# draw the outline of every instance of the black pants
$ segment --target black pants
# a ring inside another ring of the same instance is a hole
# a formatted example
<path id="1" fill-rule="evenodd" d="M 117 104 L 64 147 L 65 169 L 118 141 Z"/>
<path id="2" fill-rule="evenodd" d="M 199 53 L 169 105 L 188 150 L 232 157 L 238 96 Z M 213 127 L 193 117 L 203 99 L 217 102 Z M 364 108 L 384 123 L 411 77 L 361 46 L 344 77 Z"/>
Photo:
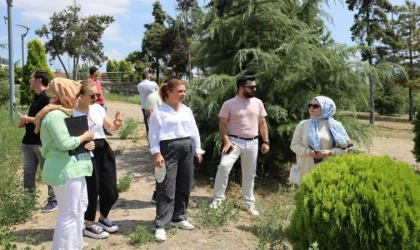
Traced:
<path id="1" fill-rule="evenodd" d="M 167 140 L 160 142 L 161 153 L 165 161 L 167 171 L 165 179 L 162 183 L 156 183 L 156 201 L 157 201 L 155 222 L 156 228 L 163 228 L 168 229 L 171 221 L 176 222 L 187 220 L 187 209 L 192 186 L 194 171 L 194 148 L 191 139 L 187 138 L 183 139 Z"/>
<path id="2" fill-rule="evenodd" d="M 99 196 L 100 213 L 106 218 L 119 196 L 117 188 L 116 163 L 114 153 L 105 139 L 95 140 L 94 158 L 92 158 L 93 168 L 92 176 L 86 178 L 88 198 L 88 206 L 84 218 L 89 221 L 95 221 L 98 197 Z"/>
<path id="3" fill-rule="evenodd" d="M 149 129 L 147 116 L 146 115 L 146 110 L 144 109 L 142 109 L 144 120 L 145 125 L 146 129 L 146 133 L 148 134 Z"/>

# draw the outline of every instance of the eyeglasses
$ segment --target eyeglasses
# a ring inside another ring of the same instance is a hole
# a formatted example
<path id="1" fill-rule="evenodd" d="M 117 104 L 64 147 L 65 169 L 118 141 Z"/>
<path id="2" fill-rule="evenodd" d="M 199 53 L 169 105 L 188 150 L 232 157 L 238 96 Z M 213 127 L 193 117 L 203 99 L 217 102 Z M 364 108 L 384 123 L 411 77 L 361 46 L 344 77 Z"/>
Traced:
<path id="1" fill-rule="evenodd" d="M 90 97 L 92 100 L 95 99 L 95 95 L 97 99 L 98 98 L 102 95 L 99 93 L 93 93 L 95 94 L 87 95 L 83 95 L 85 96 L 90 96 Z M 80 94 L 82 95 L 84 94 Z"/>
<path id="2" fill-rule="evenodd" d="M 248 88 L 252 90 L 256 89 L 256 85 L 251 85 L 253 86 L 244 86 L 242 87 Z"/>
<path id="3" fill-rule="evenodd" d="M 321 108 L 321 106 L 317 104 L 310 104 L 312 103 L 308 104 L 308 108 L 311 108 L 316 109 Z"/>

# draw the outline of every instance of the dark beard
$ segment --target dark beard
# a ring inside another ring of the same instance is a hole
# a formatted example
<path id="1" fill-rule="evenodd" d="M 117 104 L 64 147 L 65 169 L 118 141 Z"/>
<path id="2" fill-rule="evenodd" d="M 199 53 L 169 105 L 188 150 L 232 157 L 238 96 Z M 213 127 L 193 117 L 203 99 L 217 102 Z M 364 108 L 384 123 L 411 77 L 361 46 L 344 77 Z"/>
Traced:
<path id="1" fill-rule="evenodd" d="M 247 98 L 253 98 L 255 96 L 255 92 L 250 92 L 252 93 L 248 92 L 244 92 L 244 96 Z"/>

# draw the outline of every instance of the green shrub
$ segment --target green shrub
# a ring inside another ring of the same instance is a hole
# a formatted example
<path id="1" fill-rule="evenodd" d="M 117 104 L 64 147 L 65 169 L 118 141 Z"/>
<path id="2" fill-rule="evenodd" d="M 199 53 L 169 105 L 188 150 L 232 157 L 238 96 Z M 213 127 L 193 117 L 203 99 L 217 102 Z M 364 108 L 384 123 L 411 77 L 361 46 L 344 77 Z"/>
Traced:
<path id="1" fill-rule="evenodd" d="M 129 190 L 131 184 L 132 178 L 132 173 L 125 173 L 119 180 L 117 186 L 118 191 L 121 192 L 125 192 Z"/>
<path id="2" fill-rule="evenodd" d="M 7 69 L 0 66 L 0 106 L 4 104 L 7 104 L 10 98 L 9 95 L 10 86 L 9 85 L 9 79 Z"/>
<path id="3" fill-rule="evenodd" d="M 128 96 L 118 93 L 107 93 L 106 96 L 107 101 L 114 101 L 127 103 L 136 104 L 140 104 L 141 102 L 140 96 L 138 95 Z"/>
<path id="4" fill-rule="evenodd" d="M 322 164 L 305 177 L 303 183 L 295 195 L 296 209 L 290 225 L 286 231 L 289 240 L 295 249 L 308 249 L 311 243 L 318 242 L 320 249 L 420 249 L 420 197 L 417 192 L 420 188 L 420 176 L 416 175 L 409 165 L 401 162 L 397 162 L 386 156 L 380 157 L 372 157 L 353 154 L 334 158 Z"/>
<path id="5" fill-rule="evenodd" d="M 135 230 L 135 231 L 130 234 L 130 239 L 129 243 L 132 245 L 138 246 L 143 245 L 154 240 L 154 236 L 146 227 L 142 226 L 138 226 Z"/>
<path id="6" fill-rule="evenodd" d="M 214 209 L 210 207 L 208 202 L 204 201 L 199 204 L 197 213 L 194 215 L 195 219 L 200 227 L 208 229 L 214 229 L 219 228 L 224 226 L 230 222 L 234 222 L 237 220 L 238 210 L 234 208 L 233 202 L 227 201 L 223 202 L 218 209 Z"/>
<path id="7" fill-rule="evenodd" d="M 126 139 L 131 136 L 135 137 L 139 135 L 137 135 L 138 122 L 134 118 L 128 117 L 130 118 L 125 119 L 124 124 L 119 130 L 119 134 L 121 138 L 122 139 Z"/>

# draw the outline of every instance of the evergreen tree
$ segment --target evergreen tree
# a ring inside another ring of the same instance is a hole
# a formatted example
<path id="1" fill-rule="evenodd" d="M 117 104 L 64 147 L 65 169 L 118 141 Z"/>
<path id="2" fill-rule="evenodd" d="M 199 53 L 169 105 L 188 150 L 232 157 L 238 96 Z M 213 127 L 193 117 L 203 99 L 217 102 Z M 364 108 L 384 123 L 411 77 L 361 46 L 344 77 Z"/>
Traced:
<path id="1" fill-rule="evenodd" d="M 167 50 L 163 44 L 165 39 L 166 29 L 165 23 L 166 19 L 166 14 L 163 10 L 161 5 L 159 1 L 156 1 L 153 5 L 153 10 L 152 14 L 154 17 L 154 22 L 151 24 L 145 24 L 146 31 L 145 31 L 142 43 L 142 50 L 148 57 L 150 59 L 151 67 L 156 73 L 156 82 L 159 82 L 159 77 L 161 70 L 161 63 L 166 60 L 167 54 Z"/>
<path id="2" fill-rule="evenodd" d="M 45 48 L 39 40 L 35 39 L 27 43 L 27 59 L 26 63 L 23 68 L 23 72 L 22 83 L 20 86 L 20 101 L 21 105 L 30 104 L 33 100 L 35 93 L 30 89 L 29 82 L 30 77 L 35 70 L 49 70 L 51 79 L 55 77 L 53 73 L 50 69 L 47 63 L 46 54 Z"/>
<path id="3" fill-rule="evenodd" d="M 115 59 L 112 59 L 108 60 L 106 67 L 106 71 L 109 73 L 110 72 L 115 73 L 113 72 L 118 72 L 119 70 L 119 65 L 118 61 L 114 60 Z"/>
<path id="4" fill-rule="evenodd" d="M 351 28 L 352 36 L 352 40 L 361 45 L 367 45 L 367 48 L 362 50 L 362 60 L 367 62 L 372 66 L 377 64 L 377 56 L 374 49 L 375 42 L 387 41 L 389 29 L 389 24 L 387 16 L 392 10 L 392 4 L 387 0 L 346 0 L 349 10 L 357 12 L 354 16 L 355 22 Z M 370 122 L 373 126 L 375 118 L 375 110 L 374 95 L 375 83 L 371 77 L 369 77 L 370 93 L 369 108 L 370 106 Z"/>
<path id="5" fill-rule="evenodd" d="M 414 114 L 414 103 L 413 92 L 415 88 L 420 86 L 420 13 L 420 7 L 413 1 L 406 0 L 404 5 L 398 6 L 395 10 L 395 12 L 398 16 L 394 26 L 395 31 L 400 37 L 400 41 L 399 46 L 397 46 L 399 62 L 404 66 L 409 77 L 401 79 L 404 85 L 408 87 L 409 103 L 409 120 L 412 121 Z"/>

